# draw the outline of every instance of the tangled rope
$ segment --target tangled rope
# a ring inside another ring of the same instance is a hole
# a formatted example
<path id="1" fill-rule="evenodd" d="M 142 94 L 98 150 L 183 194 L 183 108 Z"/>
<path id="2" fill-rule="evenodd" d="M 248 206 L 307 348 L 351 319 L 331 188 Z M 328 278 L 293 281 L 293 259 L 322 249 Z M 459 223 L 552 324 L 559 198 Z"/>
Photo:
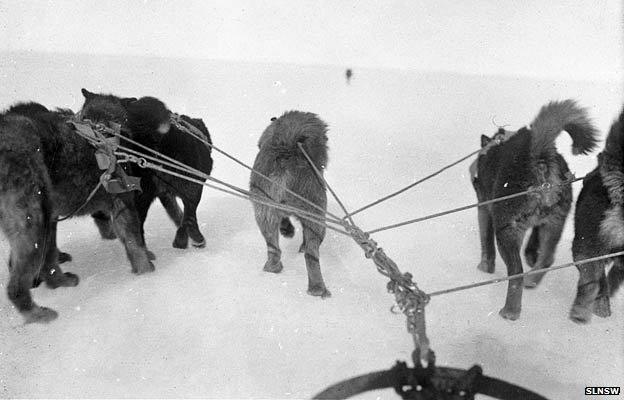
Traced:
<path id="1" fill-rule="evenodd" d="M 397 265 L 385 253 L 370 236 L 355 225 L 346 208 L 320 171 L 314 164 L 311 158 L 307 153 L 301 143 L 298 143 L 299 149 L 303 153 L 318 179 L 322 182 L 342 208 L 349 223 L 345 223 L 345 229 L 356 243 L 364 250 L 365 257 L 373 260 L 378 272 L 390 279 L 387 285 L 387 291 L 395 295 L 396 305 L 400 311 L 404 313 L 407 319 L 407 330 L 412 336 L 415 348 L 412 354 L 414 364 L 420 364 L 421 359 L 427 360 L 433 357 L 429 341 L 426 335 L 425 306 L 430 298 L 413 282 L 411 273 L 401 273 Z"/>

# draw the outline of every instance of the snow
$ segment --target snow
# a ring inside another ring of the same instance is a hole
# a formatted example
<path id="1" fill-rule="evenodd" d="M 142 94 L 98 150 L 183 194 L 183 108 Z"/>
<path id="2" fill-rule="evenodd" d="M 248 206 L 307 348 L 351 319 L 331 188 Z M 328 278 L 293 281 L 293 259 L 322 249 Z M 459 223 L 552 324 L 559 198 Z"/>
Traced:
<path id="1" fill-rule="evenodd" d="M 148 247 L 157 254 L 155 273 L 134 276 L 119 241 L 102 241 L 90 218 L 77 218 L 59 224 L 59 248 L 72 254 L 75 260 L 61 267 L 81 276 L 78 287 L 52 290 L 42 287 L 31 291 L 37 303 L 56 309 L 61 316 L 48 325 L 25 325 L 4 294 L 0 296 L 0 397 L 95 397 L 308 398 L 338 380 L 391 367 L 397 359 L 408 361 L 413 347 L 403 316 L 390 313 L 394 298 L 385 291 L 386 280 L 351 239 L 329 231 L 321 249 L 321 268 L 332 297 L 324 300 L 306 295 L 307 282 L 303 256 L 297 252 L 302 237 L 298 225 L 295 239 L 282 239 L 284 271 L 277 275 L 262 272 L 266 251 L 249 203 L 206 188 L 197 216 L 208 245 L 203 249 L 173 250 L 174 227 L 158 203 L 151 208 L 146 227 Z M 330 162 L 325 176 L 349 209 L 355 209 L 400 188 L 477 149 L 481 134 L 493 134 L 492 118 L 514 130 L 529 123 L 544 102 L 572 97 L 587 107 L 603 134 L 621 108 L 621 85 L 617 82 L 544 81 L 502 76 L 474 76 L 432 72 L 356 69 L 350 85 L 346 85 L 343 68 L 241 63 L 183 59 L 113 57 L 8 52 L 0 60 L 0 108 L 19 100 L 37 100 L 49 106 L 79 108 L 81 101 L 80 87 L 130 96 L 156 95 L 173 110 L 204 118 L 216 145 L 252 164 L 258 137 L 271 118 L 291 108 L 318 113 L 330 126 Z M 426 310 L 428 334 L 439 364 L 463 369 L 479 363 L 486 374 L 527 387 L 551 399 L 584 399 L 584 386 L 624 386 L 624 295 L 621 291 L 612 302 L 613 316 L 580 327 L 566 317 L 576 292 L 577 269 L 569 268 L 548 274 L 537 289 L 524 291 L 522 316 L 514 323 L 498 317 L 508 285 L 496 284 L 433 298 Z M 476 270 L 480 254 L 476 213 L 474 209 L 375 234 L 374 238 L 403 271 L 410 271 L 420 288 L 429 292 L 506 275 L 505 265 L 498 259 L 494 276 Z M 465 162 L 414 188 L 353 218 L 366 230 L 476 202 Z M 246 188 L 250 172 L 216 153 L 214 177 Z M 569 137 L 560 136 L 559 148 L 578 177 L 592 170 L 596 155 L 571 157 Z M 572 222 L 569 218 L 554 264 L 571 262 Z M 397 398 L 391 389 L 369 393 L 364 398 Z M 0 258 L 8 260 L 8 243 L 1 238 Z M 4 293 L 9 270 L 1 268 L 0 285 Z M 336 201 L 330 201 L 330 210 L 340 214 Z"/>

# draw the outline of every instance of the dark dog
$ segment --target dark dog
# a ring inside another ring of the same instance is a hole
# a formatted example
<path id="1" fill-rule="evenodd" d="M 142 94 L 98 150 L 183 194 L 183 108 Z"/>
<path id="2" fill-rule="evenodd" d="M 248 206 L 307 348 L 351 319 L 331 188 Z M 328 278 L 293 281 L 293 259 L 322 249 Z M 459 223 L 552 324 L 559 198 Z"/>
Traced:
<path id="1" fill-rule="evenodd" d="M 533 188 L 551 187 L 545 190 L 480 207 L 478 211 L 482 258 L 478 268 L 491 274 L 494 270 L 495 253 L 494 242 L 495 238 L 509 276 L 523 272 L 520 250 L 526 231 L 532 227 L 532 232 L 525 250 L 526 261 L 532 269 L 547 268 L 552 264 L 556 247 L 572 202 L 572 190 L 570 185 L 561 184 L 572 176 L 564 159 L 556 150 L 555 139 L 564 129 L 572 137 L 574 154 L 586 154 L 595 148 L 597 132 L 590 121 L 585 110 L 571 100 L 545 104 L 530 126 L 514 132 L 507 132 L 502 129 L 491 139 L 482 135 L 482 150 L 472 168 L 472 180 L 479 202 L 513 194 Z M 505 305 L 499 312 L 503 318 L 514 320 L 519 317 L 521 311 L 522 279 L 509 280 L 508 292 Z M 525 287 L 535 287 L 540 281 L 544 274 L 528 276 L 524 281 Z"/>
<path id="2" fill-rule="evenodd" d="M 91 191 L 97 186 L 102 172 L 98 167 L 95 157 L 95 148 L 79 135 L 66 123 L 67 117 L 63 112 L 51 112 L 39 104 L 28 103 L 15 106 L 0 116 L 0 225 L 10 244 L 8 297 L 27 322 L 49 322 L 58 316 L 54 310 L 39 306 L 31 299 L 30 288 L 43 280 L 51 287 L 78 285 L 78 277 L 70 273 L 63 273 L 58 265 L 58 253 L 56 245 L 56 224 L 59 216 L 72 214 L 81 215 L 99 210 L 110 213 L 116 234 L 124 245 L 134 273 L 140 274 L 154 270 L 140 233 L 139 221 L 134 202 L 134 194 L 129 192 L 113 195 L 100 188 L 85 205 Z"/>
<path id="3" fill-rule="evenodd" d="M 285 192 L 284 187 L 326 210 L 327 201 L 324 183 L 318 178 L 297 144 L 300 142 L 319 170 L 323 170 L 327 163 L 327 125 L 314 114 L 295 111 L 291 111 L 272 121 L 263 133 L 258 143 L 259 151 L 254 164 L 254 169 L 262 174 L 271 178 L 275 184 L 256 174 L 251 173 L 250 188 L 252 193 L 261 197 L 267 197 L 276 202 L 299 208 L 324 217 L 323 213 L 309 204 Z M 283 269 L 279 244 L 279 231 L 286 237 L 293 237 L 295 230 L 289 219 L 289 213 L 267 206 L 254 203 L 255 218 L 267 245 L 268 259 L 264 266 L 264 271 L 278 273 Z M 304 250 L 308 277 L 308 293 L 315 296 L 327 297 L 331 294 L 327 289 L 323 280 L 319 263 L 319 248 L 325 236 L 325 227 L 305 219 L 299 218 L 303 228 L 303 243 L 300 250 Z"/>
<path id="4" fill-rule="evenodd" d="M 86 99 L 81 112 L 82 118 L 97 121 L 101 118 L 115 118 L 123 124 L 127 114 L 126 125 L 135 141 L 208 175 L 212 172 L 213 161 L 211 157 L 211 148 L 184 131 L 184 124 L 191 124 L 207 142 L 212 144 L 209 132 L 202 120 L 182 115 L 179 120 L 170 120 L 170 113 L 159 115 L 158 110 L 166 109 L 163 103 L 157 99 L 150 97 L 129 101 L 120 101 L 120 97 L 92 93 L 85 89 L 81 90 Z M 201 198 L 203 186 L 169 174 L 148 169 L 141 169 L 136 172 L 142 179 L 142 191 L 137 197 L 137 206 L 141 223 L 141 232 L 151 204 L 157 196 L 178 229 L 172 246 L 178 248 L 187 248 L 189 235 L 195 247 L 205 247 L 205 240 L 198 227 L 196 211 Z M 109 224 L 106 215 L 94 214 L 94 219 L 103 237 L 110 233 Z M 181 211 L 176 201 L 176 196 L 182 200 L 185 212 Z M 135 150 L 150 155 L 146 150 L 136 147 Z M 135 147 L 127 143 L 121 143 L 129 147 Z M 163 124 L 162 119 L 170 123 Z"/>
<path id="5" fill-rule="evenodd" d="M 612 125 L 607 138 L 604 151 L 599 155 L 599 166 L 586 176 L 583 182 L 583 187 L 578 198 L 575 211 L 575 234 L 572 246 L 574 261 L 586 259 L 624 250 L 624 217 L 622 209 L 624 202 L 624 110 Z M 569 317 L 577 323 L 586 323 L 590 321 L 592 313 L 604 318 L 611 314 L 609 298 L 614 295 L 624 279 L 624 257 L 620 256 L 610 260 L 597 261 L 578 266 L 580 274 L 576 296 Z M 611 260 L 613 264 L 607 277 L 604 270 Z"/>

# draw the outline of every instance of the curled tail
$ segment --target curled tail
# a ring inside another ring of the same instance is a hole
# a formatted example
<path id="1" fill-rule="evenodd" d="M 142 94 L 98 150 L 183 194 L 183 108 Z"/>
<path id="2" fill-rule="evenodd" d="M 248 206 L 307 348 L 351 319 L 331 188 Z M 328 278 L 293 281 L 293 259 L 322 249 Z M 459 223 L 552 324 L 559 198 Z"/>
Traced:
<path id="1" fill-rule="evenodd" d="M 624 151 L 623 147 L 624 143 L 624 109 L 617 120 L 613 122 L 606 140 L 605 148 L 599 157 L 599 168 L 603 183 L 607 189 L 611 202 L 618 205 L 624 204 Z"/>
<path id="2" fill-rule="evenodd" d="M 574 155 L 582 154 L 586 154 L 594 150 L 597 145 L 597 137 L 598 133 L 589 117 L 586 109 L 580 106 L 573 100 L 568 99 L 563 101 L 553 101 L 543 106 L 534 120 L 531 125 L 532 137 L 531 155 L 535 158 L 539 158 L 546 153 L 551 153 L 556 150 L 554 143 L 559 134 L 565 130 L 569 134 L 572 139 L 572 151 Z"/>

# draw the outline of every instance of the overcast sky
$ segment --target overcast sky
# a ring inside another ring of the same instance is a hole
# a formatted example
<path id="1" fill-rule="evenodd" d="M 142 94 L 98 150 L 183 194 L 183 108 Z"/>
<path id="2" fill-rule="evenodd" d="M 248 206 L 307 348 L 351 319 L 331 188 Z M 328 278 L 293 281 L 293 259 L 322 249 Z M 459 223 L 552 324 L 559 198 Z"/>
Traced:
<path id="1" fill-rule="evenodd" d="M 481 74 L 528 75 L 532 76 L 605 80 L 618 77 L 623 67 L 622 22 L 623 16 L 621 0 L 452 0 L 359 1 L 349 0 L 241 0 L 207 1 L 123 0 L 39 1 L 0 0 L 0 50 L 34 50 L 39 51 L 172 56 L 350 66 L 387 67 L 409 69 L 444 70 Z"/>

